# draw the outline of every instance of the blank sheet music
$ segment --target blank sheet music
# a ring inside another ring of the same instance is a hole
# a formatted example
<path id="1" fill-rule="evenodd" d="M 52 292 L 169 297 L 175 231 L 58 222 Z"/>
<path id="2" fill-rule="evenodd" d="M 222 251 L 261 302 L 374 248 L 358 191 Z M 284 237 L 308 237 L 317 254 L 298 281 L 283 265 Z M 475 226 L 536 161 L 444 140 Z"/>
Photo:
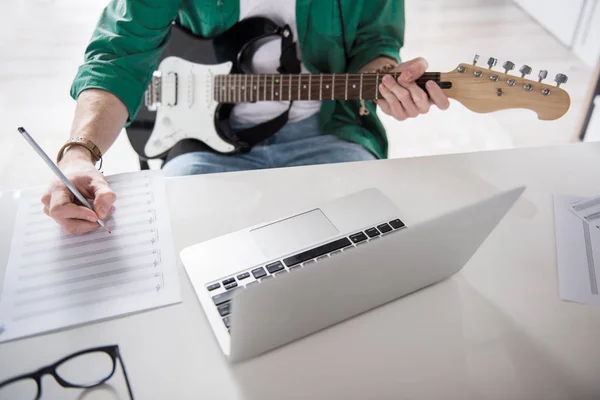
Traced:
<path id="1" fill-rule="evenodd" d="M 176 303 L 181 301 L 175 254 L 163 180 L 161 171 L 143 171 L 109 176 L 107 181 L 116 194 L 115 210 L 106 222 L 112 233 L 107 232 L 101 228 L 84 235 L 69 235 L 44 213 L 40 199 L 44 188 L 22 191 L 0 303 L 0 342 L 67 327 Z"/>

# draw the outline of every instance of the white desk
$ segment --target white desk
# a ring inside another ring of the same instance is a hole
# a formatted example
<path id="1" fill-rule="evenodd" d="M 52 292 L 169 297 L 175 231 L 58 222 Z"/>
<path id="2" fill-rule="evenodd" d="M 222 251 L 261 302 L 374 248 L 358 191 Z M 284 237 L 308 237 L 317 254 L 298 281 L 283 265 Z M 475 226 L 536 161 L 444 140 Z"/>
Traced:
<path id="1" fill-rule="evenodd" d="M 243 364 L 229 366 L 219 350 L 183 268 L 179 266 L 184 302 L 175 306 L 0 345 L 0 378 L 35 369 L 75 350 L 107 343 L 119 343 L 137 399 L 514 399 L 600 399 L 600 309 L 558 300 L 552 196 L 554 192 L 589 196 L 600 192 L 600 143 L 583 143 L 563 146 L 262 171 L 188 177 L 167 181 L 176 249 L 253 224 L 310 207 L 319 202 L 370 186 L 377 186 L 397 202 L 408 225 L 497 192 L 523 184 L 529 186 L 523 196 L 459 274 L 443 282 Z M 0 199 L 0 267 L 5 265 L 16 203 L 7 192 Z M 111 382 L 113 390 L 98 391 L 99 398 L 127 397 L 118 371 Z M 49 398 L 71 398 L 71 393 L 47 378 L 44 389 Z"/>

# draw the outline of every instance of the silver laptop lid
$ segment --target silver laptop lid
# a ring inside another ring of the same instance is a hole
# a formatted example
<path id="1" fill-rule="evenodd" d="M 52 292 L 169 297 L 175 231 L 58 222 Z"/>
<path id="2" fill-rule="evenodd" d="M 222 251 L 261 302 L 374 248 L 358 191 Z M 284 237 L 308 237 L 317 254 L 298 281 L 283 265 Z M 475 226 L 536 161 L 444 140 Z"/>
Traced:
<path id="1" fill-rule="evenodd" d="M 318 263 L 240 291 L 233 296 L 232 305 L 230 362 L 238 362 L 258 355 L 315 332 L 449 277 L 459 271 L 471 257 L 522 193 L 525 187 L 519 187 L 403 230 L 397 231 L 378 240 L 323 260 Z"/>

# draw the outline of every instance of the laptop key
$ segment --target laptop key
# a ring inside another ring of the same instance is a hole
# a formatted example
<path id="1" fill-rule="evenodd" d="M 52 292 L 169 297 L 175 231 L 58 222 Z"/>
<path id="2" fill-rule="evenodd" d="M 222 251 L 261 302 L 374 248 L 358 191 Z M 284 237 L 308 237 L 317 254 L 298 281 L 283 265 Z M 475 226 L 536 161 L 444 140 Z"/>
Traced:
<path id="1" fill-rule="evenodd" d="M 223 318 L 223 321 L 227 329 L 229 329 L 231 325 L 230 317 L 228 316 Z"/>
<path id="2" fill-rule="evenodd" d="M 238 286 L 237 282 L 232 282 L 234 283 L 230 283 L 230 284 L 225 286 L 225 289 L 228 290 L 232 289 Z"/>
<path id="3" fill-rule="evenodd" d="M 377 227 L 382 233 L 386 233 L 392 230 L 392 227 L 386 223 L 382 224 L 377 226 Z"/>
<path id="4" fill-rule="evenodd" d="M 242 280 L 248 278 L 250 275 L 250 273 L 247 272 L 237 275 L 237 279 L 240 280 Z"/>
<path id="5" fill-rule="evenodd" d="M 375 228 L 370 228 L 365 231 L 370 238 L 380 235 L 380 232 Z"/>
<path id="6" fill-rule="evenodd" d="M 234 277 L 232 277 L 227 279 L 226 279 L 222 281 L 223 285 L 226 286 L 236 281 Z"/>
<path id="7" fill-rule="evenodd" d="M 207 285 L 207 290 L 210 291 L 214 290 L 220 287 L 220 283 L 217 282 L 217 283 L 212 284 L 208 286 Z"/>
<path id="8" fill-rule="evenodd" d="M 227 303 L 221 305 L 217 308 L 219 313 L 222 317 L 225 316 L 229 315 L 231 311 L 231 302 L 227 302 Z"/>
<path id="9" fill-rule="evenodd" d="M 394 229 L 398 229 L 404 227 L 405 225 L 400 219 L 396 219 L 389 222 L 389 223 Z"/>
<path id="10" fill-rule="evenodd" d="M 357 243 L 361 242 L 367 239 L 367 237 L 363 232 L 359 232 L 350 236 L 350 240 L 351 238 L 352 242 Z"/>
<path id="11" fill-rule="evenodd" d="M 267 265 L 266 268 L 269 273 L 273 274 L 283 269 L 284 268 L 283 264 L 279 261 L 272 263 Z"/>
<path id="12" fill-rule="evenodd" d="M 216 295 L 212 297 L 213 301 L 216 306 L 220 306 L 220 305 L 230 301 L 233 297 L 233 293 L 239 289 L 234 289 L 223 293 Z"/>
<path id="13" fill-rule="evenodd" d="M 267 274 L 263 267 L 262 267 L 252 270 L 252 273 L 255 279 L 259 279 L 263 277 Z"/>
<path id="14" fill-rule="evenodd" d="M 350 240 L 345 237 L 340 239 L 336 240 L 306 251 L 289 257 L 282 261 L 289 267 L 293 265 L 299 264 L 331 252 L 342 248 L 347 246 L 351 244 Z"/>

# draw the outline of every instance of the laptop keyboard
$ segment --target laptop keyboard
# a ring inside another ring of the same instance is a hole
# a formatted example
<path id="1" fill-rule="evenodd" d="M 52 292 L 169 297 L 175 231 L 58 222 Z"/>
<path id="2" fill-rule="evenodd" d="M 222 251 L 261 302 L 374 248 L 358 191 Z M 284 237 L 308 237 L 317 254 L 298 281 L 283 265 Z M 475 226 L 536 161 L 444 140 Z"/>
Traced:
<path id="1" fill-rule="evenodd" d="M 302 267 L 317 263 L 321 260 L 352 249 L 357 246 L 365 244 L 370 241 L 379 239 L 384 234 L 404 228 L 405 224 L 399 219 L 395 219 L 352 234 L 284 258 L 280 260 L 270 262 L 260 267 L 254 267 L 246 271 L 239 271 L 236 275 L 224 277 L 220 281 L 211 283 L 206 286 L 207 291 L 215 293 L 212 298 L 225 326 L 229 332 L 230 327 L 231 299 L 235 291 L 271 278 L 292 272 Z"/>

